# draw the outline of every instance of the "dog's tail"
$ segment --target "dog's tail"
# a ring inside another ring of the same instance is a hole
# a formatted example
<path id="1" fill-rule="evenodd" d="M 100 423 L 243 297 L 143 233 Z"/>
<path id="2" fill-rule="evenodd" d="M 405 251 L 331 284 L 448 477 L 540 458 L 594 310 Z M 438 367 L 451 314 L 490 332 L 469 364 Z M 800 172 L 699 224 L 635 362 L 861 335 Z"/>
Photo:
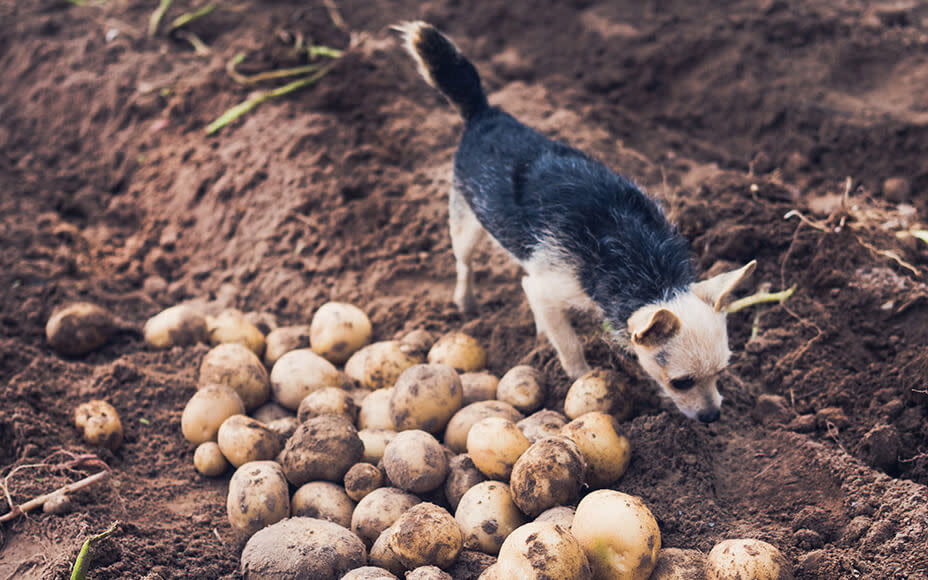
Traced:
<path id="1" fill-rule="evenodd" d="M 420 73 L 428 83 L 443 93 L 459 111 L 465 120 L 489 107 L 479 76 L 474 66 L 461 54 L 450 40 L 430 24 L 420 21 L 402 23 L 393 28 L 403 33 L 406 49 L 417 62 Z"/>

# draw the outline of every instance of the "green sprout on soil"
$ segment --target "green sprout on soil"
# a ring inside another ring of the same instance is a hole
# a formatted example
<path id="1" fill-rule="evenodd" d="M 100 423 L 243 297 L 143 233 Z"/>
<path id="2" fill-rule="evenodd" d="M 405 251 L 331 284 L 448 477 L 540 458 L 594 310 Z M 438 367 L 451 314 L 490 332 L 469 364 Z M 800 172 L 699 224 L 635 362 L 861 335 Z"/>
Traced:
<path id="1" fill-rule="evenodd" d="M 173 0 L 160 0 L 159 6 L 152 14 L 149 21 L 148 34 L 149 37 L 154 37 L 157 33 L 161 21 L 165 14 L 172 4 Z"/>
<path id="2" fill-rule="evenodd" d="M 791 297 L 796 289 L 796 284 L 787 289 L 779 292 L 772 293 L 763 288 L 754 294 L 734 301 L 726 308 L 728 313 L 734 313 L 751 306 L 768 303 L 781 303 Z"/>
<path id="3" fill-rule="evenodd" d="M 109 528 L 102 532 L 88 538 L 83 544 L 72 569 L 70 580 L 84 580 L 89 569 L 93 555 L 94 546 L 102 539 L 114 532 L 120 523 L 119 521 L 114 521 Z"/>
<path id="4" fill-rule="evenodd" d="M 173 32 L 209 14 L 219 7 L 219 3 L 211 3 L 195 11 L 186 13 L 179 16 L 172 21 L 169 28 L 169 33 Z"/>
<path id="5" fill-rule="evenodd" d="M 245 58 L 245 53 L 238 53 L 227 63 L 226 70 L 230 77 L 237 83 L 245 85 L 257 84 L 264 81 L 284 78 L 312 73 L 319 69 L 319 65 L 312 64 L 302 66 L 269 71 L 252 75 L 244 75 L 238 72 L 236 68 Z"/>

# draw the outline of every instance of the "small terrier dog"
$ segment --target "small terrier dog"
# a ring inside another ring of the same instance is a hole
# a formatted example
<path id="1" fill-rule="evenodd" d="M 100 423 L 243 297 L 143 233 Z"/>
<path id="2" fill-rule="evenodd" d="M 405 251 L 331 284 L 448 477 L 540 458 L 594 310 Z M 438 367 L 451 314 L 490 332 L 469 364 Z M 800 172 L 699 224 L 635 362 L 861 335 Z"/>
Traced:
<path id="1" fill-rule="evenodd" d="M 475 248 L 487 231 L 527 272 L 521 282 L 535 319 L 537 331 L 549 338 L 567 375 L 575 379 L 590 370 L 579 340 L 568 319 L 569 308 L 593 311 L 611 323 L 615 339 L 636 354 L 640 364 L 685 416 L 709 423 L 719 419 L 721 398 L 717 388 L 717 376 L 729 363 L 725 303 L 729 295 L 755 268 L 756 262 L 701 282 L 696 282 L 687 242 L 667 220 L 658 204 L 632 183 L 580 151 L 548 139 L 488 102 L 476 69 L 440 31 L 425 22 L 408 22 L 395 27 L 403 34 L 407 50 L 417 62 L 422 77 L 446 96 L 464 118 L 465 126 L 455 157 L 450 200 L 450 230 L 458 277 L 453 298 L 462 312 L 473 313 L 476 307 L 471 263 Z"/>

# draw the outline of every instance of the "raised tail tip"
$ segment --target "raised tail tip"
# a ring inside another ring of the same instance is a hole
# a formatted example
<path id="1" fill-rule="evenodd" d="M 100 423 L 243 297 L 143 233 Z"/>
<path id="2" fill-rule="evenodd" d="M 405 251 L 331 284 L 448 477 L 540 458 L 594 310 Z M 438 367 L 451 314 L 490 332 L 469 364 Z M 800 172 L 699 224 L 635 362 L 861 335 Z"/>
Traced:
<path id="1" fill-rule="evenodd" d="M 437 86 L 427 62 L 425 60 L 423 54 L 423 50 L 426 40 L 426 35 L 431 34 L 441 35 L 432 25 L 424 21 L 419 20 L 402 22 L 391 26 L 391 29 L 398 32 L 402 35 L 402 39 L 405 50 L 410 54 L 415 61 L 421 75 L 433 86 Z"/>

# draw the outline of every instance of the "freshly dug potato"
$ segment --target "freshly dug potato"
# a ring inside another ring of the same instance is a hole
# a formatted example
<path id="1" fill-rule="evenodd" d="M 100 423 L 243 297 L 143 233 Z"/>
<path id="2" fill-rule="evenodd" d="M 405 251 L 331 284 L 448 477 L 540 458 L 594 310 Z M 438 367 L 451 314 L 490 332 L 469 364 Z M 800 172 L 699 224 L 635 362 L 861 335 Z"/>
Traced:
<path id="1" fill-rule="evenodd" d="M 254 534 L 249 540 L 242 553 L 240 570 L 244 578 L 251 580 L 340 580 L 346 572 L 365 565 L 367 560 L 365 547 L 360 540 L 343 527 L 331 522 L 313 518 L 295 517 L 281 521 Z"/>
<path id="2" fill-rule="evenodd" d="M 657 561 L 649 580 L 705 580 L 706 555 L 697 550 L 673 548 L 662 548 L 658 554 Z"/>
<path id="3" fill-rule="evenodd" d="M 499 382 L 499 378 L 487 371 L 481 371 L 479 372 L 467 372 L 460 375 L 460 379 L 462 384 L 463 398 L 462 403 L 465 407 L 475 402 L 493 400 L 497 399 L 497 391 Z"/>
<path id="4" fill-rule="evenodd" d="M 449 472 L 445 482 L 445 496 L 452 510 L 456 510 L 463 495 L 474 486 L 487 480 L 486 476 L 477 469 L 469 455 L 465 453 L 456 456 L 449 461 Z"/>
<path id="5" fill-rule="evenodd" d="M 498 554 L 502 543 L 509 534 L 525 523 L 525 518 L 512 501 L 509 486 L 504 483 L 495 481 L 487 481 L 475 485 L 463 495 L 458 505 L 454 516 L 460 527 L 464 537 L 464 547 L 493 555 Z"/>
<path id="6" fill-rule="evenodd" d="M 457 453 L 463 453 L 466 449 L 468 433 L 474 424 L 483 419 L 490 417 L 499 417 L 514 422 L 522 420 L 524 416 L 510 404 L 498 401 L 479 401 L 462 408 L 453 415 L 447 425 L 444 436 L 444 442 L 451 450 Z"/>
<path id="7" fill-rule="evenodd" d="M 265 337 L 265 343 L 266 341 L 266 337 L 269 333 L 278 328 L 277 320 L 275 315 L 267 311 L 248 311 L 243 314 L 244 318 L 255 326 Z"/>
<path id="8" fill-rule="evenodd" d="M 269 333 L 266 338 L 266 345 L 264 355 L 264 362 L 269 368 L 273 367 L 279 358 L 288 352 L 299 349 L 310 348 L 310 329 L 309 325 L 297 325 L 276 328 Z"/>
<path id="9" fill-rule="evenodd" d="M 302 400 L 313 391 L 328 387 L 339 388 L 342 384 L 341 376 L 337 369 L 332 364 L 309 349 L 298 349 L 289 352 L 280 357 L 271 370 L 270 379 L 271 388 L 277 401 L 283 406 L 290 409 L 297 410 Z"/>
<path id="10" fill-rule="evenodd" d="M 428 354 L 428 363 L 433 364 L 442 364 L 450 366 L 459 372 L 474 372 L 486 368 L 486 352 L 476 339 L 462 332 L 455 331 L 444 335 L 433 345 Z"/>
<path id="11" fill-rule="evenodd" d="M 390 540 L 393 530 L 392 526 L 384 530 L 376 539 L 370 549 L 369 562 L 377 566 L 385 569 L 398 576 L 404 577 L 406 568 L 399 560 L 390 546 Z"/>
<path id="12" fill-rule="evenodd" d="M 176 346 L 187 346 L 202 342 L 207 342 L 208 338 L 207 324 L 205 316 L 197 309 L 191 305 L 181 304 L 166 309 L 155 315 L 146 322 L 143 328 L 143 332 L 146 343 L 158 349 L 166 349 Z"/>
<path id="13" fill-rule="evenodd" d="M 263 356 L 266 346 L 266 341 L 263 333 L 239 311 L 234 309 L 228 309 L 223 311 L 216 317 L 209 321 L 209 342 L 214 346 L 222 344 L 238 344 L 243 345 L 259 357 Z"/>
<path id="14" fill-rule="evenodd" d="M 512 470 L 510 485 L 514 501 L 521 511 L 530 517 L 534 517 L 551 507 L 573 503 L 578 497 L 584 480 L 585 464 L 579 448 L 575 443 L 566 437 L 557 436 L 540 440 L 529 447 L 516 462 Z"/>
<path id="15" fill-rule="evenodd" d="M 576 380 L 571 386 L 566 395 L 564 404 L 565 414 L 569 419 L 575 419 L 586 413 L 596 411 L 612 414 L 620 421 L 624 420 L 631 416 L 632 408 L 627 386 L 617 373 L 604 369 L 593 369 Z"/>
<path id="16" fill-rule="evenodd" d="M 215 441 L 219 428 L 225 420 L 234 415 L 244 415 L 245 407 L 237 392 L 229 386 L 222 384 L 210 384 L 203 387 L 196 392 L 187 403 L 182 414 L 181 421 L 182 432 L 185 438 L 190 442 L 197 445 L 208 441 Z"/>
<path id="17" fill-rule="evenodd" d="M 575 508 L 568 506 L 556 506 L 546 510 L 537 516 L 534 521 L 539 522 L 548 522 L 557 524 L 566 529 L 570 529 L 575 513 Z"/>
<path id="18" fill-rule="evenodd" d="M 200 366 L 198 388 L 217 383 L 228 385 L 238 393 L 247 411 L 256 409 L 267 401 L 270 391 L 267 372 L 260 360 L 255 354 L 240 344 L 222 344 L 211 349 L 204 357 Z"/>
<path id="19" fill-rule="evenodd" d="M 210 477 L 214 477 L 223 474 L 228 468 L 230 464 L 222 453 L 217 443 L 212 440 L 199 444 L 195 451 L 194 458 L 194 464 L 196 469 L 202 474 Z"/>
<path id="20" fill-rule="evenodd" d="M 410 508 L 420 502 L 418 497 L 393 487 L 383 487 L 375 490 L 359 501 L 352 515 L 351 530 L 368 544 L 373 543 L 383 531 L 390 527 L 400 516 Z"/>
<path id="21" fill-rule="evenodd" d="M 77 302 L 55 310 L 46 325 L 46 337 L 49 344 L 59 354 L 74 356 L 86 354 L 102 346 L 120 326 L 115 316 L 108 311 L 94 304 L 85 302 Z"/>
<path id="22" fill-rule="evenodd" d="M 452 564 L 462 550 L 463 538 L 459 525 L 447 510 L 431 503 L 418 503 L 401 515 L 392 526 L 392 532 L 389 537 L 389 545 L 399 561 L 408 569 L 431 564 L 444 568 Z"/>
<path id="23" fill-rule="evenodd" d="M 511 533 L 501 546 L 497 563 L 481 576 L 496 580 L 514 579 L 525 580 L 539 580 L 556 579 L 589 580 L 594 577 L 586 556 L 577 539 L 566 529 L 556 524 L 545 522 L 531 522 L 520 527 Z M 600 578 L 625 578 L 621 576 L 604 576 Z"/>
<path id="24" fill-rule="evenodd" d="M 424 361 L 429 350 L 435 341 L 434 335 L 430 332 L 423 329 L 418 329 L 410 332 L 399 339 L 401 349 L 409 355 Z"/>
<path id="25" fill-rule="evenodd" d="M 270 401 L 259 407 L 249 414 L 251 417 L 265 424 L 268 424 L 275 420 L 290 417 L 294 417 L 293 411 L 282 406 L 276 402 Z"/>
<path id="26" fill-rule="evenodd" d="M 370 319 L 363 311 L 351 304 L 335 302 L 329 302 L 322 305 L 314 314 L 310 328 L 311 349 L 334 364 L 344 363 L 353 354 L 362 347 L 369 343 L 372 331 Z"/>
<path id="27" fill-rule="evenodd" d="M 348 392 L 340 388 L 332 387 L 324 387 L 309 393 L 300 403 L 297 415 L 300 422 L 304 422 L 311 418 L 326 415 L 342 416 L 353 424 L 357 420 L 359 409 Z"/>
<path id="28" fill-rule="evenodd" d="M 517 426 L 529 440 L 532 443 L 544 438 L 552 436 L 559 435 L 561 430 L 567 423 L 566 417 L 556 411 L 548 409 L 543 409 L 517 422 Z"/>
<path id="29" fill-rule="evenodd" d="M 396 427 L 394 423 L 390 406 L 390 401 L 393 392 L 392 388 L 374 390 L 363 400 L 360 406 L 358 421 L 358 425 L 363 429 L 375 429 L 395 431 Z"/>
<path id="30" fill-rule="evenodd" d="M 477 580 L 481 573 L 497 562 L 497 558 L 484 553 L 465 549 L 461 553 L 455 563 L 446 570 L 457 580 Z"/>
<path id="31" fill-rule="evenodd" d="M 370 389 L 379 389 L 392 387 L 400 375 L 407 369 L 422 362 L 422 359 L 411 355 L 404 351 L 399 341 L 383 341 L 370 344 L 355 353 L 345 364 L 345 373 L 364 387 Z"/>
<path id="32" fill-rule="evenodd" d="M 278 434 L 271 430 L 267 426 L 244 415 L 232 415 L 224 421 L 218 430 L 217 439 L 218 445 L 223 454 L 233 466 L 238 467 L 248 462 L 274 459 L 281 450 L 281 440 Z"/>
<path id="33" fill-rule="evenodd" d="M 290 505 L 292 517 L 310 517 L 334 522 L 346 528 L 350 528 L 351 518 L 356 503 L 349 498 L 344 488 L 334 483 L 319 481 L 313 481 L 300 486 L 294 493 L 291 499 Z"/>
<path id="34" fill-rule="evenodd" d="M 345 476 L 344 481 L 345 491 L 350 498 L 355 501 L 360 501 L 364 497 L 376 489 L 382 487 L 384 480 L 383 473 L 375 466 L 369 463 L 362 462 L 356 464 L 349 469 Z"/>
<path id="35" fill-rule="evenodd" d="M 420 566 L 406 573 L 406 580 L 453 580 L 452 576 L 446 572 L 435 566 Z"/>
<path id="36" fill-rule="evenodd" d="M 646 580 L 653 571 L 661 544 L 660 530 L 651 512 L 640 498 L 612 490 L 599 490 L 586 495 L 578 504 L 571 529 L 587 556 L 595 578 L 626 578 L 630 580 Z"/>
<path id="37" fill-rule="evenodd" d="M 406 430 L 398 433 L 386 447 L 383 458 L 385 471 L 391 482 L 398 488 L 415 493 L 423 493 L 436 489 L 443 483 L 448 472 L 448 460 L 440 443 L 429 433 L 419 430 Z"/>
<path id="38" fill-rule="evenodd" d="M 341 580 L 399 580 L 397 576 L 392 573 L 387 569 L 375 566 L 365 566 L 355 569 L 342 576 Z M 373 559 L 372 555 L 369 559 Z"/>
<path id="39" fill-rule="evenodd" d="M 793 580 L 792 567 L 781 552 L 774 545 L 755 539 L 730 539 L 718 543 L 710 552 L 706 559 L 705 576 L 707 580 L 734 580 L 742 578 L 750 578 L 754 580 Z"/>
<path id="40" fill-rule="evenodd" d="M 438 364 L 416 365 L 403 372 L 396 381 L 390 399 L 390 409 L 394 425 L 400 431 L 410 429 L 420 429 L 433 434 L 440 433 L 445 427 L 453 415 L 460 409 L 463 398 L 463 391 L 457 373 L 450 366 Z"/>
<path id="41" fill-rule="evenodd" d="M 118 414 L 115 408 L 106 401 L 98 400 L 92 400 L 81 404 L 76 408 L 74 418 L 76 427 L 83 429 L 84 440 L 90 445 L 98 447 L 104 447 L 114 451 L 121 446 L 123 439 L 123 428 Z"/>
<path id="42" fill-rule="evenodd" d="M 385 429 L 361 429 L 358 433 L 359 438 L 361 439 L 364 447 L 362 461 L 375 465 L 381 461 L 386 447 L 389 443 L 397 435 L 396 431 Z"/>
<path id="43" fill-rule="evenodd" d="M 289 481 L 294 485 L 298 486 L 309 481 L 320 480 L 336 482 L 342 481 L 349 468 L 360 460 L 363 454 L 363 445 L 353 425 L 344 418 L 335 416 L 323 416 L 310 419 L 299 426 L 296 431 L 287 442 L 278 458 Z"/>
<path id="44" fill-rule="evenodd" d="M 544 387 L 543 379 L 540 372 L 530 365 L 519 365 L 507 371 L 499 381 L 497 389 L 497 399 L 510 404 L 522 413 L 531 413 L 539 409 L 544 403 L 546 393 Z"/>
<path id="45" fill-rule="evenodd" d="M 266 424 L 269 429 L 277 434 L 284 443 L 287 440 L 294 434 L 300 423 L 297 417 L 291 416 L 276 419 Z"/>
<path id="46" fill-rule="evenodd" d="M 586 482 L 593 489 L 609 486 L 624 474 L 631 456 L 630 444 L 626 436 L 618 434 L 617 423 L 613 416 L 600 412 L 591 412 L 583 415 L 567 424 L 562 430 L 562 434 L 576 443 L 580 449 L 587 467 Z"/>
<path id="47" fill-rule="evenodd" d="M 256 461 L 244 464 L 237 469 L 230 480 L 227 502 L 227 513 L 232 529 L 243 535 L 249 536 L 263 528 L 290 516 L 290 500 L 287 482 L 279 465 L 272 461 Z"/>
<path id="48" fill-rule="evenodd" d="M 518 459 L 529 448 L 530 443 L 513 422 L 500 417 L 489 417 L 479 421 L 472 426 L 467 437 L 467 453 L 471 458 L 478 470 L 491 479 L 508 480 Z"/>

